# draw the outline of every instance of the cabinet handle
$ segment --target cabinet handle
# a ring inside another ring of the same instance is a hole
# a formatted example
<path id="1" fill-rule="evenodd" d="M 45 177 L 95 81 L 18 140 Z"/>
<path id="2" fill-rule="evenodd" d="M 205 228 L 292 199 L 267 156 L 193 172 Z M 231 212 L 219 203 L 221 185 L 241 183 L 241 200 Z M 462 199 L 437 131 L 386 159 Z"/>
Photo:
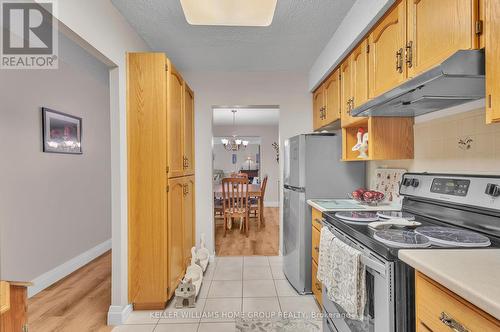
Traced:
<path id="1" fill-rule="evenodd" d="M 396 71 L 400 73 L 404 72 L 403 71 L 403 50 L 401 47 L 396 53 Z"/>
<path id="2" fill-rule="evenodd" d="M 445 312 L 441 312 L 439 319 L 445 325 L 449 327 L 452 331 L 457 332 L 470 332 L 469 330 Z"/>
<path id="3" fill-rule="evenodd" d="M 406 46 L 405 49 L 405 61 L 408 67 L 408 68 L 412 68 L 413 56 L 413 42 L 411 41 L 409 41 Z"/>
<path id="4" fill-rule="evenodd" d="M 321 286 L 317 281 L 315 284 L 317 290 L 320 291 L 321 291 Z"/>
<path id="5" fill-rule="evenodd" d="M 314 249 L 316 252 L 319 252 L 319 247 L 317 246 L 315 246 Z"/>
<path id="6" fill-rule="evenodd" d="M 321 226 L 322 226 L 322 221 L 319 219 L 315 218 L 314 221 Z"/>

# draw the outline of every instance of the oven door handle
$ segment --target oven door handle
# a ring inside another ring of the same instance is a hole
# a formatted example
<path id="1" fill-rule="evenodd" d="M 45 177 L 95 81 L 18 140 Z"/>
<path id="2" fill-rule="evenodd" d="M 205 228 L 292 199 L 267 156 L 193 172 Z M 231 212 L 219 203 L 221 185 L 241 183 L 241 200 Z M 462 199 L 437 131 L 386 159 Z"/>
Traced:
<path id="1" fill-rule="evenodd" d="M 372 258 L 367 255 L 362 253 L 360 257 L 361 263 L 366 266 L 370 268 L 376 272 L 383 277 L 386 277 L 387 273 L 387 270 L 386 265 L 377 260 Z M 354 241 L 350 239 L 347 235 L 343 234 L 342 233 L 340 238 L 337 234 L 338 232 L 332 228 L 332 226 L 327 224 L 325 219 L 323 217 L 321 220 L 322 225 L 325 226 L 332 232 L 334 236 L 338 238 L 343 242 L 349 245 L 346 241 L 341 238 L 341 237 L 345 237 L 349 242 L 354 243 L 356 243 Z"/>
<path id="2" fill-rule="evenodd" d="M 361 261 L 365 266 L 370 268 L 375 271 L 379 274 L 384 277 L 386 276 L 386 266 L 383 264 L 365 255 L 361 255 Z"/>

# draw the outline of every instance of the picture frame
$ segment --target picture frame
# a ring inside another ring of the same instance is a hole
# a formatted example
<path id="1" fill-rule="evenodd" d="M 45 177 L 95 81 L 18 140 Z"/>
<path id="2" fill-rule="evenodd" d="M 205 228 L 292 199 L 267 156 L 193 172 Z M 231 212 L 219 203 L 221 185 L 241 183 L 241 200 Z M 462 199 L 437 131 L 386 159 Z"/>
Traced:
<path id="1" fill-rule="evenodd" d="M 44 107 L 42 107 L 42 128 L 43 152 L 49 153 L 72 154 L 83 154 L 82 147 L 82 118 L 60 112 Z"/>

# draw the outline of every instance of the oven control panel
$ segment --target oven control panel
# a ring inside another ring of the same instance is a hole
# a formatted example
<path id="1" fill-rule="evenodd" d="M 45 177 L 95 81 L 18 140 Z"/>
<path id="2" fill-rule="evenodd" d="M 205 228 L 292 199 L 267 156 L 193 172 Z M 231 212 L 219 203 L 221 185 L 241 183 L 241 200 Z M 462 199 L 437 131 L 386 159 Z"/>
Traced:
<path id="1" fill-rule="evenodd" d="M 500 210 L 500 177 L 492 176 L 470 176 L 464 175 L 442 174 L 416 173 L 407 173 L 403 175 L 400 187 L 400 194 L 404 196 L 411 196 L 444 201 L 457 204 L 461 204 L 475 206 L 484 208 Z"/>
<path id="2" fill-rule="evenodd" d="M 470 180 L 465 180 L 445 178 L 435 178 L 432 183 L 431 188 L 431 192 L 436 193 L 448 195 L 461 196 L 466 196 L 469 189 L 470 184 Z"/>

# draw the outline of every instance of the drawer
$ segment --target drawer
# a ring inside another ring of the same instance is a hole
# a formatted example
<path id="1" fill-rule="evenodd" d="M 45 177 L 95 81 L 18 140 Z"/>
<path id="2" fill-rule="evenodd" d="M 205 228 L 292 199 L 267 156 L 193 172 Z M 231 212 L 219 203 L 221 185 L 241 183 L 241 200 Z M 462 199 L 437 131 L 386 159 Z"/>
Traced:
<path id="1" fill-rule="evenodd" d="M 320 236 L 320 231 L 314 227 L 312 227 L 312 252 L 311 250 L 313 260 L 317 263 L 318 263 L 319 250 Z"/>
<path id="2" fill-rule="evenodd" d="M 312 291 L 314 296 L 319 304 L 322 305 L 322 284 L 317 279 L 317 265 L 315 261 L 313 261 L 312 264 Z"/>
<path id="3" fill-rule="evenodd" d="M 322 216 L 322 212 L 319 211 L 313 208 L 312 211 L 312 224 L 317 230 L 321 230 L 322 226 L 321 222 Z"/>
<path id="4" fill-rule="evenodd" d="M 450 332 L 454 330 L 439 318 L 446 314 L 449 321 L 453 321 L 462 326 L 468 331 L 494 332 L 500 330 L 500 322 L 453 293 L 422 274 L 417 272 L 416 277 L 416 299 L 417 331 L 428 332 Z M 458 327 L 456 331 L 461 331 Z"/>

